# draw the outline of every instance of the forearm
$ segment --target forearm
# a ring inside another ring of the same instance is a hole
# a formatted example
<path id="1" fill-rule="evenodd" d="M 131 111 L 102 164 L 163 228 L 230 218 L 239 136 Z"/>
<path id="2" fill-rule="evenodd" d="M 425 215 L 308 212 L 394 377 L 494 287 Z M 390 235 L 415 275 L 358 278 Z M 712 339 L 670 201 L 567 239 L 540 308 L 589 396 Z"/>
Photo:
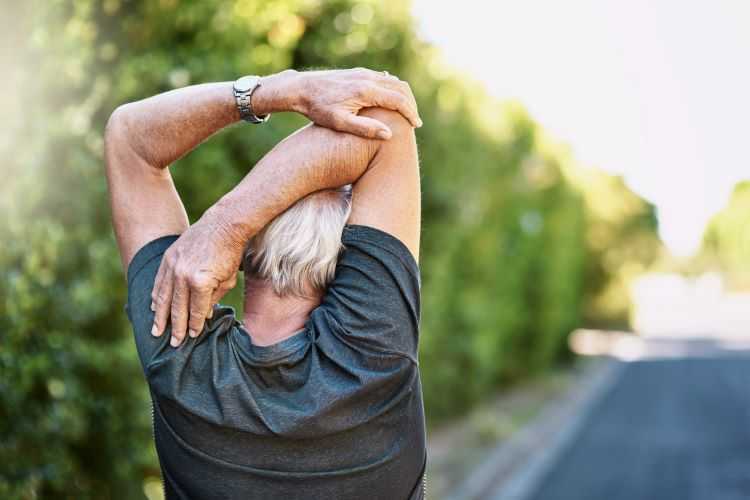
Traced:
<path id="1" fill-rule="evenodd" d="M 276 216 L 309 192 L 353 182 L 366 171 L 375 171 L 383 142 L 368 138 L 388 139 L 394 135 L 390 125 L 360 112 L 375 107 L 396 111 L 416 127 L 421 125 L 413 95 L 407 83 L 388 74 L 359 68 L 305 73 L 287 71 L 274 76 L 271 83 L 266 77 L 253 95 L 252 107 L 257 115 L 278 111 L 298 111 L 317 125 L 305 128 L 284 141 L 255 166 L 245 179 L 190 227 L 165 228 L 148 204 L 165 189 L 146 191 L 139 186 L 128 188 L 129 205 L 113 215 L 125 234 L 136 226 L 144 236 L 118 236 L 126 267 L 133 251 L 155 234 L 183 233 L 164 256 L 154 288 L 155 314 L 154 334 L 162 333 L 171 317 L 173 338 L 178 345 L 184 338 L 188 322 L 192 331 L 200 332 L 211 303 L 218 301 L 236 274 L 247 241 Z M 127 115 L 137 125 L 118 128 L 138 131 L 140 137 L 119 156 L 117 148 L 108 148 L 108 158 L 117 158 L 117 163 L 138 164 L 134 156 L 150 158 L 140 170 L 155 177 L 169 173 L 164 167 L 187 152 L 213 133 L 237 119 L 234 104 L 219 86 L 220 98 L 210 94 L 200 109 L 209 109 L 210 118 L 184 110 L 193 103 L 161 95 L 157 106 L 152 99 L 133 105 Z M 142 214 L 138 221 L 126 215 L 130 206 Z M 191 124 L 187 132 L 175 123 L 181 121 Z M 150 227 L 147 235 L 141 228 L 142 224 Z M 113 207 L 124 206 L 113 200 Z M 171 200 L 179 201 L 175 192 Z M 131 120 L 115 120 L 124 124 Z"/>
<path id="2" fill-rule="evenodd" d="M 125 141 L 134 152 L 151 166 L 158 168 L 165 168 L 215 133 L 240 119 L 232 89 L 232 82 L 219 82 L 184 87 L 121 106 L 111 116 L 108 128 L 110 135 Z M 293 110 L 296 97 L 289 83 L 298 74 L 292 70 L 263 78 L 262 85 L 253 93 L 252 103 L 256 114 L 260 115 L 272 112 Z"/>
<path id="3" fill-rule="evenodd" d="M 275 217 L 307 194 L 324 189 L 332 188 L 355 182 L 367 169 L 383 142 L 363 138 L 309 124 L 285 139 L 264 157 L 242 181 L 204 214 L 228 239 L 243 248 L 247 241 Z"/>

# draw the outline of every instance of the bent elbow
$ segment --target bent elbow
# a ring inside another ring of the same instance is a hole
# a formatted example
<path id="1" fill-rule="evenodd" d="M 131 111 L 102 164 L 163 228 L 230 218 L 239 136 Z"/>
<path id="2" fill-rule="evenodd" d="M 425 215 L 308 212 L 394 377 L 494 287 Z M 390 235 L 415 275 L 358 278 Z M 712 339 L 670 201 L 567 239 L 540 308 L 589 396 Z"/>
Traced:
<path id="1" fill-rule="evenodd" d="M 129 104 L 124 104 L 119 106 L 112 112 L 107 121 L 104 132 L 104 140 L 106 145 L 127 140 L 127 136 L 128 108 Z"/>
<path id="2" fill-rule="evenodd" d="M 115 170 L 119 170 L 123 165 L 127 163 L 124 159 L 124 154 L 129 148 L 129 142 L 127 130 L 127 105 L 122 105 L 115 109 L 109 117 L 105 126 L 104 133 L 104 160 L 105 172 L 109 179 Z"/>
<path id="3" fill-rule="evenodd" d="M 104 141 L 105 163 L 107 171 L 117 168 L 124 168 L 133 169 L 137 165 L 143 163 L 149 166 L 154 166 L 142 152 L 138 144 L 138 138 L 132 133 L 135 128 L 133 126 L 134 122 L 133 113 L 130 108 L 131 104 L 125 104 L 116 108 L 111 114 L 107 121 L 104 132 Z"/>

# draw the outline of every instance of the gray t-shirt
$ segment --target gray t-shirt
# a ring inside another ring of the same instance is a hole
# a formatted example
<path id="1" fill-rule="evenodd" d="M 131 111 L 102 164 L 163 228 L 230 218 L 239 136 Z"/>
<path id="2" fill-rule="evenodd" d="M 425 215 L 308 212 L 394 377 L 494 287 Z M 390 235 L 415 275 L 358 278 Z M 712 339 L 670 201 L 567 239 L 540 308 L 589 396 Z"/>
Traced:
<path id="1" fill-rule="evenodd" d="M 169 331 L 157 339 L 149 334 L 153 320 L 150 295 L 163 254 L 178 236 L 161 237 L 140 249 L 128 268 L 128 315 L 133 326 L 137 348 L 151 392 L 154 414 L 154 435 L 167 498 L 212 499 L 422 499 L 426 457 L 424 411 L 417 357 L 420 308 L 420 281 L 418 265 L 404 244 L 393 236 L 368 226 L 348 225 L 342 237 L 345 249 L 340 256 L 335 277 L 320 306 L 313 310 L 303 330 L 272 346 L 255 346 L 230 307 L 218 307 L 198 339 L 187 338 L 179 348 L 169 347 Z"/>

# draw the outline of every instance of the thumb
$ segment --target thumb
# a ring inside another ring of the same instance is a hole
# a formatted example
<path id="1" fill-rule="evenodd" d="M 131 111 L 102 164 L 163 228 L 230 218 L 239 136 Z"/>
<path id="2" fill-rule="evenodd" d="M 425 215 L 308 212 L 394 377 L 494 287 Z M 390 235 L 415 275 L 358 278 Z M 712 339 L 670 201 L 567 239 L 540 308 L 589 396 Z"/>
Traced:
<path id="1" fill-rule="evenodd" d="M 383 123 L 375 119 L 363 116 L 359 116 L 354 114 L 346 114 L 340 118 L 339 131 L 350 133 L 361 137 L 379 139 L 384 140 L 389 139 L 393 136 L 390 128 Z"/>

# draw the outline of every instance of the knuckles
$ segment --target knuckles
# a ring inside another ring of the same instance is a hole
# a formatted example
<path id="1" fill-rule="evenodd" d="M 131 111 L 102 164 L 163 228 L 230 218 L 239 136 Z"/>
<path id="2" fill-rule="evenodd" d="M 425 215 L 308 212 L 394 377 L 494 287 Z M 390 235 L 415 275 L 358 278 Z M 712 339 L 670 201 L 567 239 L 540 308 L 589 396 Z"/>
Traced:
<path id="1" fill-rule="evenodd" d="M 183 266 L 176 268 L 174 273 L 177 280 L 183 282 L 189 282 L 191 278 L 192 271 L 186 267 Z"/>
<path id="2" fill-rule="evenodd" d="M 360 98 L 360 99 L 368 97 L 371 93 L 373 87 L 369 84 L 356 84 L 353 89 L 353 94 L 355 98 Z"/>
<path id="3" fill-rule="evenodd" d="M 378 120 L 388 126 L 392 131 L 394 138 L 401 136 L 406 137 L 413 133 L 413 128 L 408 120 L 399 112 L 387 109 L 379 108 L 369 108 L 360 112 L 360 116 L 364 116 Z"/>
<path id="4" fill-rule="evenodd" d="M 202 291 L 209 291 L 214 288 L 212 279 L 204 274 L 193 274 L 188 277 L 188 283 L 193 290 Z"/>
<path id="5" fill-rule="evenodd" d="M 215 288 L 216 282 L 217 281 L 208 274 L 204 272 L 194 270 L 187 267 L 181 267 L 175 271 L 175 276 L 177 280 L 183 282 L 192 290 L 198 292 L 208 292 Z"/>

